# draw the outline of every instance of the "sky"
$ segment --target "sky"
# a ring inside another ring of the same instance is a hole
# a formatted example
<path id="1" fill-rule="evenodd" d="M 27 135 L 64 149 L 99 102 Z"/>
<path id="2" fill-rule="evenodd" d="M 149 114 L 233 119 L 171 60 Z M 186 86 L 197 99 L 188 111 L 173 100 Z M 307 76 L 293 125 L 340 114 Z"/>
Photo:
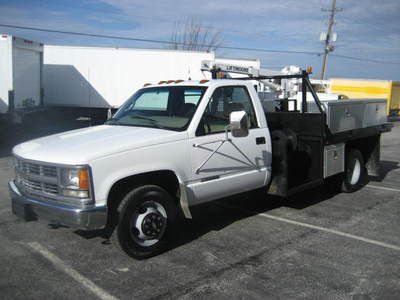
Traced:
<path id="1" fill-rule="evenodd" d="M 177 0 L 173 1 L 159 0 L 85 0 L 79 1 L 57 0 L 0 0 L 0 24 L 6 24 L 97 34 L 161 40 L 170 40 L 175 24 L 182 25 L 190 19 L 194 19 L 213 32 L 220 32 L 225 46 L 279 50 L 322 52 L 323 46 L 319 39 L 320 33 L 327 28 L 328 12 L 322 10 L 330 7 L 331 0 L 206 0 Z M 334 29 L 338 36 L 333 54 L 387 62 L 383 63 L 353 60 L 331 55 L 328 59 L 327 77 L 363 78 L 400 80 L 400 0 L 337 0 L 337 7 L 344 9 L 337 13 Z M 45 44 L 158 48 L 167 47 L 160 44 L 98 38 L 6 28 L 0 26 L 0 32 L 38 41 Z M 240 58 L 259 58 L 264 68 L 276 69 L 289 65 L 297 65 L 302 67 L 313 66 L 315 78 L 319 76 L 322 68 L 322 56 L 318 55 L 268 53 L 270 52 L 219 49 L 216 56 Z"/>

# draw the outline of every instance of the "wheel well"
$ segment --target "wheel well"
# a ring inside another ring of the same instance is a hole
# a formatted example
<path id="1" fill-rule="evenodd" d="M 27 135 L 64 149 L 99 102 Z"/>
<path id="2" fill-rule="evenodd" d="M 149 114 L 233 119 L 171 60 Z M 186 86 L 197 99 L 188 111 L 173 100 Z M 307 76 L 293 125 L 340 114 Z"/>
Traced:
<path id="1" fill-rule="evenodd" d="M 161 171 L 156 171 L 133 175 L 124 178 L 119 180 L 112 186 L 108 195 L 107 202 L 108 212 L 107 225 L 115 226 L 118 219 L 118 214 L 117 209 L 124 196 L 134 188 L 138 186 L 151 184 L 159 186 L 166 190 L 170 194 L 173 199 L 176 199 L 178 205 L 179 197 L 179 182 L 177 177 L 173 171 L 167 170 L 159 170 Z"/>
<path id="2" fill-rule="evenodd" d="M 376 136 L 372 136 L 359 139 L 350 141 L 346 143 L 346 149 L 350 149 L 350 148 L 359 150 L 361 152 L 363 159 L 364 163 L 366 163 L 370 160 L 371 156 L 376 148 L 377 147 L 379 147 L 380 139 L 380 135 L 374 135 Z"/>
<path id="3" fill-rule="evenodd" d="M 380 172 L 379 173 L 380 150 L 380 135 L 372 136 L 352 141 L 351 141 L 346 144 L 346 148 L 353 148 L 357 149 L 361 152 L 365 166 L 368 172 L 368 175 L 373 176 L 379 176 Z"/>

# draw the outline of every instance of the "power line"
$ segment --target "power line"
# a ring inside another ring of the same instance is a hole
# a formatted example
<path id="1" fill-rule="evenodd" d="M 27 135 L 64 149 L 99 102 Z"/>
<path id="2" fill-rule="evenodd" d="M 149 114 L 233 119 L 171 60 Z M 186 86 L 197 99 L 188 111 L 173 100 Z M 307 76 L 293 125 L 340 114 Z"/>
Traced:
<path id="1" fill-rule="evenodd" d="M 128 37 L 95 34 L 79 32 L 65 31 L 56 30 L 23 26 L 12 25 L 8 24 L 0 24 L 0 27 L 5 27 L 9 28 L 22 29 L 36 31 L 75 35 L 93 37 L 124 40 L 132 41 L 153 43 L 164 44 L 184 44 L 182 43 L 177 43 L 163 40 L 147 39 Z M 316 55 L 319 56 L 323 54 L 319 52 L 304 51 L 286 50 L 279 50 L 256 48 L 237 47 L 229 46 L 221 46 L 218 48 L 224 49 L 246 51 L 262 52 L 275 53 L 298 54 Z M 400 64 L 400 62 L 388 61 L 384 61 L 357 57 L 338 54 L 330 54 L 333 56 L 340 58 L 361 61 L 376 63 L 387 64 Z M 211 45 L 199 45 L 199 46 L 208 47 Z"/>
<path id="2" fill-rule="evenodd" d="M 400 65 L 400 62 L 390 61 L 375 60 L 373 59 L 362 58 L 351 56 L 344 55 L 338 54 L 331 54 L 331 56 L 347 59 L 361 61 L 376 63 L 385 64 L 393 64 Z"/>
<path id="3" fill-rule="evenodd" d="M 30 30 L 35 31 L 55 33 L 64 34 L 84 36 L 102 38 L 124 40 L 151 43 L 155 43 L 169 45 L 184 45 L 184 43 L 153 39 L 149 39 L 129 37 L 108 35 L 96 34 L 69 31 L 65 31 L 49 29 L 33 27 L 21 26 L 6 24 L 0 24 L 0 27 L 4 27 L 18 29 Z M 313 55 L 319 56 L 323 53 L 318 52 L 308 51 L 286 50 L 280 50 L 257 48 L 240 47 L 228 46 L 218 46 L 219 49 L 245 51 L 262 52 L 275 53 L 296 54 L 300 54 Z M 212 45 L 204 44 L 199 44 L 198 46 L 207 48 L 210 47 L 212 48 Z"/>

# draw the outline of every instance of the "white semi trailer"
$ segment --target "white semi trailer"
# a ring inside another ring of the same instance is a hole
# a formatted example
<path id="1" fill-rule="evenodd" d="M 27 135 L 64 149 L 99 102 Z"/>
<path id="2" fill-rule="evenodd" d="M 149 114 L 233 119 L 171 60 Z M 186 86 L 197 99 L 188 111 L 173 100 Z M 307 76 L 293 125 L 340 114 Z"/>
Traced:
<path id="1" fill-rule="evenodd" d="M 174 80 L 203 79 L 210 75 L 203 74 L 200 67 L 202 60 L 214 60 L 214 53 L 148 49 L 101 47 L 55 46 L 44 45 L 44 85 L 46 92 L 44 100 L 46 105 L 51 106 L 109 109 L 108 108 L 119 108 L 124 102 L 146 83 L 153 83 L 168 79 Z"/>
<path id="2" fill-rule="evenodd" d="M 43 44 L 9 35 L 3 34 L 0 37 L 0 113 L 2 117 L 16 121 L 20 121 L 24 114 L 33 110 L 42 105 L 42 95 L 43 97 L 42 82 L 43 52 Z"/>
<path id="3" fill-rule="evenodd" d="M 211 79 L 210 74 L 201 70 L 201 61 L 208 60 L 217 63 L 227 63 L 249 67 L 260 68 L 260 61 L 256 59 L 246 59 L 216 58 L 214 52 L 200 52 L 159 49 L 148 49 L 100 47 L 61 46 L 45 45 L 44 50 L 44 68 L 45 104 L 49 106 L 103 109 L 118 108 L 139 89 L 146 83 L 157 83 L 163 80 L 192 80 Z"/>

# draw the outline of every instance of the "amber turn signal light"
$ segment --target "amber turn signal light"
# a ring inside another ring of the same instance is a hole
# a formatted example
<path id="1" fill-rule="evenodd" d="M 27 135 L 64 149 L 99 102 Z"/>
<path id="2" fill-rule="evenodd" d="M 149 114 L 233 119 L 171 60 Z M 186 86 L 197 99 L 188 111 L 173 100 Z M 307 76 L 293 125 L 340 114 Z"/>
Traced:
<path id="1" fill-rule="evenodd" d="M 80 169 L 82 170 L 79 170 L 79 188 L 83 190 L 88 190 L 89 188 L 89 177 L 88 170 L 84 169 Z"/>

